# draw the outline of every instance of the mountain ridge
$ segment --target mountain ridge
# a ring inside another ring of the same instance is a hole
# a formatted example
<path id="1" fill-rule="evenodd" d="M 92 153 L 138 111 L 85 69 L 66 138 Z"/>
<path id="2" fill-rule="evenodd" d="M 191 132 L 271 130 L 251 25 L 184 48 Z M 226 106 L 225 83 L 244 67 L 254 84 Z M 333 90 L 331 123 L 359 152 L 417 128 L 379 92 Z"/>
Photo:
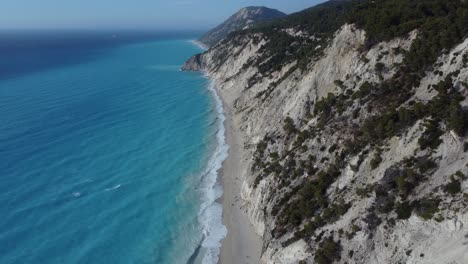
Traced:
<path id="1" fill-rule="evenodd" d="M 286 14 L 280 11 L 263 6 L 249 6 L 241 9 L 230 17 L 225 21 L 202 36 L 198 41 L 204 45 L 210 47 L 215 45 L 224 38 L 234 31 L 246 29 L 251 27 L 255 24 L 260 22 L 264 22 L 272 20 L 286 16 Z"/>

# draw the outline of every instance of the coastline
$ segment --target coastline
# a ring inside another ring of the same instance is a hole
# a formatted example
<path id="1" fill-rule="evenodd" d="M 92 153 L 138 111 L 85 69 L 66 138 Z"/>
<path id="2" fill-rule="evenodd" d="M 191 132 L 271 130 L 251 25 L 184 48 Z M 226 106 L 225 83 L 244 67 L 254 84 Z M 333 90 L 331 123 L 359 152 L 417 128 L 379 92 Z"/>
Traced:
<path id="1" fill-rule="evenodd" d="M 239 133 L 234 124 L 232 108 L 226 104 L 222 94 L 216 84 L 216 79 L 211 76 L 207 73 L 202 71 L 206 78 L 210 79 L 210 84 L 208 88 L 213 94 L 222 123 L 220 129 L 223 135 L 223 139 L 218 138 L 219 143 L 227 146 L 226 156 L 222 158 L 222 163 L 216 171 L 216 182 L 212 186 L 221 185 L 221 195 L 214 198 L 213 205 L 220 204 L 222 212 L 221 221 L 221 225 L 228 231 L 219 240 L 221 244 L 219 248 L 211 247 L 212 253 L 218 253 L 217 258 L 211 254 L 211 259 L 218 259 L 218 264 L 239 264 L 237 263 L 254 264 L 259 263 L 263 244 L 263 240 L 256 232 L 243 208 L 243 203 L 241 197 L 241 189 L 243 181 L 240 177 L 240 172 L 243 171 L 242 157 L 244 156 L 242 138 Z M 208 50 L 208 47 L 196 40 L 190 40 L 191 43 L 204 51 Z"/>
<path id="2" fill-rule="evenodd" d="M 217 129 L 216 133 L 217 145 L 215 150 L 208 162 L 207 167 L 202 180 L 202 184 L 205 196 L 202 200 L 201 209 L 199 217 L 199 221 L 202 227 L 203 233 L 203 239 L 200 246 L 205 249 L 205 253 L 203 254 L 202 263 L 216 263 L 219 258 L 221 245 L 221 241 L 226 237 L 228 231 L 222 222 L 222 213 L 223 209 L 220 200 L 223 193 L 222 186 L 219 180 L 219 172 L 222 168 L 222 164 L 226 159 L 228 155 L 228 151 L 229 147 L 226 141 L 226 135 L 224 123 L 225 119 L 225 115 L 222 101 L 216 92 L 214 81 L 210 80 L 208 87 L 209 92 L 211 93 L 215 102 L 215 107 L 217 114 Z M 195 259 L 198 252 L 198 248 L 194 253 Z"/>
<path id="3" fill-rule="evenodd" d="M 226 136 L 226 141 L 229 146 L 228 156 L 223 163 L 218 175 L 223 187 L 222 203 L 223 207 L 222 220 L 228 231 L 227 235 L 222 241 L 221 252 L 219 260 L 219 264 L 259 263 L 262 247 L 262 241 L 261 237 L 257 235 L 246 214 L 242 208 L 242 200 L 240 197 L 242 184 L 243 180 L 239 176 L 239 171 L 242 171 L 241 162 L 243 151 L 241 140 L 239 133 L 234 126 L 233 121 L 232 110 L 223 101 L 223 105 L 225 117 L 224 123 Z M 222 96 L 219 97 L 223 100 Z"/>

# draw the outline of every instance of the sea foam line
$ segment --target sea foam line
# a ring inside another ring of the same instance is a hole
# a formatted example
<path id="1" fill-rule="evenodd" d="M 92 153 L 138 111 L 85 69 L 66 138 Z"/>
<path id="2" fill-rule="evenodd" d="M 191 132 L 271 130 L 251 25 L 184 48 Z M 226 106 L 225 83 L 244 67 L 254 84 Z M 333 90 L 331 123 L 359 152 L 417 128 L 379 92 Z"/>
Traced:
<path id="1" fill-rule="evenodd" d="M 199 221 L 202 227 L 204 240 L 201 245 L 205 250 L 205 254 L 202 261 L 203 264 L 214 264 L 218 263 L 221 245 L 221 241 L 227 236 L 227 229 L 222 222 L 222 205 L 216 201 L 223 195 L 222 187 L 218 180 L 218 172 L 222 167 L 223 162 L 227 158 L 229 146 L 226 144 L 224 121 L 225 123 L 225 116 L 222 102 L 215 89 L 215 83 L 212 79 L 207 89 L 212 93 L 214 100 L 217 113 L 218 125 L 216 136 L 217 143 L 216 148 L 209 160 L 202 180 L 202 184 L 204 191 L 204 196 L 202 199 L 202 204 L 199 216 Z"/>
<path id="2" fill-rule="evenodd" d="M 207 46 L 199 41 L 197 40 L 192 40 L 188 41 L 190 42 L 194 45 L 198 47 L 204 51 L 208 50 L 208 46 Z"/>
<path id="3" fill-rule="evenodd" d="M 203 189 L 203 193 L 199 217 L 199 222 L 202 228 L 203 238 L 201 245 L 205 253 L 202 259 L 202 264 L 218 264 L 221 246 L 221 241 L 227 236 L 227 229 L 222 222 L 222 205 L 217 201 L 223 194 L 223 190 L 221 185 L 218 180 L 218 172 L 222 167 L 223 162 L 227 158 L 229 146 L 226 141 L 224 123 L 226 118 L 224 112 L 222 100 L 217 93 L 215 87 L 215 82 L 205 73 L 205 77 L 210 80 L 208 90 L 211 92 L 215 102 L 215 107 L 217 114 L 217 119 L 216 148 L 212 155 L 209 159 L 201 181 L 201 189 Z M 192 44 L 200 48 L 201 50 L 206 51 L 209 47 L 196 40 L 189 40 Z"/>

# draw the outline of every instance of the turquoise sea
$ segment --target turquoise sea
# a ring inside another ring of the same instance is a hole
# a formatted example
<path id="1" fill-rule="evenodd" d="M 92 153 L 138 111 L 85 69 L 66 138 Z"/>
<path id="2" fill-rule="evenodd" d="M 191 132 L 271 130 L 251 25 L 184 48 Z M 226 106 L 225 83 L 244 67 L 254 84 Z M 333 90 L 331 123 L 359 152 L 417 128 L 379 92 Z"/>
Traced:
<path id="1" fill-rule="evenodd" d="M 227 232 L 221 224 L 221 206 L 215 202 L 222 192 L 215 174 L 228 152 L 224 141 L 223 115 L 221 105 L 208 79 L 198 73 L 180 72 L 179 68 L 187 58 L 201 50 L 189 41 L 195 35 L 190 33 L 178 34 L 147 32 L 8 32 L 0 34 L 0 198 L 0 264 L 16 263 L 53 264 L 58 263 L 216 263 L 221 239 Z"/>

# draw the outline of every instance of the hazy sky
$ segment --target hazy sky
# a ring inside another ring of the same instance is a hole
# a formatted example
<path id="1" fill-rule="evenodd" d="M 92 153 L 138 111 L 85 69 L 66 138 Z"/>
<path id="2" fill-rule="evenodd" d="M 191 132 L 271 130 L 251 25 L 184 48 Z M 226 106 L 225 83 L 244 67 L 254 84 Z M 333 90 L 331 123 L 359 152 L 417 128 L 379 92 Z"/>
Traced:
<path id="1" fill-rule="evenodd" d="M 167 29 L 205 29 L 215 26 L 242 7 L 256 5 L 262 5 L 278 9 L 286 13 L 296 12 L 324 1 L 325 0 L 0 0 L 0 28 L 132 28 Z"/>

